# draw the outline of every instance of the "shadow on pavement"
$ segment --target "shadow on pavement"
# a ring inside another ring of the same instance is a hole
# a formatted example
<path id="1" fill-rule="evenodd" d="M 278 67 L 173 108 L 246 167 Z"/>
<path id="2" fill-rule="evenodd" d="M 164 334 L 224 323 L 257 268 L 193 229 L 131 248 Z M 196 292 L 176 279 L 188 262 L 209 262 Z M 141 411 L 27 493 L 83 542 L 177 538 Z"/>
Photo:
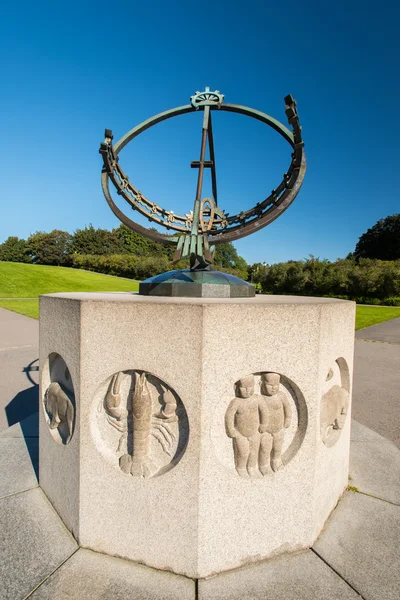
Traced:
<path id="1" fill-rule="evenodd" d="M 23 369 L 31 386 L 17 394 L 9 403 L 6 407 L 5 411 L 9 427 L 19 423 L 30 457 L 31 461 L 37 477 L 38 477 L 38 458 L 39 426 L 38 408 L 39 394 L 39 386 L 31 376 L 31 372 L 36 372 L 39 370 L 38 361 L 40 359 L 36 359 Z"/>

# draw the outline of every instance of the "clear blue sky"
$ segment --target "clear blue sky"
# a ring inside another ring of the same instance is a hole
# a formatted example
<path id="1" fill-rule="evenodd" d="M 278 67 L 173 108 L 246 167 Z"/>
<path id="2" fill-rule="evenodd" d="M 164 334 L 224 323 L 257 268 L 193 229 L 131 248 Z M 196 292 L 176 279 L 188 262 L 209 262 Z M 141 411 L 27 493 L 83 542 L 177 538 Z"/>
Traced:
<path id="1" fill-rule="evenodd" d="M 259 109 L 286 123 L 283 99 L 289 92 L 297 99 L 308 163 L 304 186 L 292 206 L 273 224 L 236 244 L 239 253 L 250 262 L 278 262 L 312 255 L 333 260 L 352 251 L 360 235 L 380 218 L 400 212 L 398 152 L 400 121 L 398 114 L 400 44 L 399 39 L 400 5 L 396 2 L 337 1 L 271 2 L 208 1 L 138 2 L 133 0 L 49 2 L 24 0 L 1 8 L 2 35 L 0 40 L 2 140 L 1 148 L 2 184 L 0 242 L 12 234 L 25 238 L 37 230 L 63 229 L 71 232 L 86 225 L 111 229 L 119 224 L 104 201 L 100 186 L 101 158 L 97 151 L 106 127 L 112 129 L 116 140 L 142 120 L 164 110 L 188 103 L 190 95 L 208 85 L 224 93 L 226 101 Z M 290 161 L 290 148 L 274 131 L 242 116 L 219 113 L 213 118 L 220 205 L 231 214 L 238 208 L 248 208 L 266 197 L 280 180 Z M 199 159 L 201 115 L 190 114 L 159 125 L 132 142 L 120 155 L 121 165 L 143 194 L 176 213 L 192 208 L 197 173 L 190 169 L 190 161 Z"/>

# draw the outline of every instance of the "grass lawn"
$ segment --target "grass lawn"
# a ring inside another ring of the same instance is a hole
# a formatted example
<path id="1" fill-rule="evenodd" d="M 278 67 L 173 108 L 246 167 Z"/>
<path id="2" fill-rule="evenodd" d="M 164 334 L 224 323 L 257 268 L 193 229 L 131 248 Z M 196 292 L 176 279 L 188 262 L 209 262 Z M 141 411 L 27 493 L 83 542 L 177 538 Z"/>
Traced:
<path id="1" fill-rule="evenodd" d="M 131 280 L 69 268 L 6 262 L 0 262 L 0 307 L 34 318 L 39 318 L 39 307 L 38 296 L 41 294 L 72 291 L 76 292 L 81 291 L 89 292 L 138 291 L 138 282 Z"/>
<path id="2" fill-rule="evenodd" d="M 39 299 L 18 299 L 4 300 L 0 299 L 0 307 L 32 318 L 39 319 Z"/>
<path id="3" fill-rule="evenodd" d="M 94 273 L 72 268 L 5 262 L 0 262 L 0 298 L 36 298 L 41 294 L 72 291 L 98 292 L 115 291 L 138 291 L 138 283 L 132 280 Z"/>
<path id="4" fill-rule="evenodd" d="M 370 306 L 356 306 L 356 330 L 396 318 L 400 318 L 400 307 L 392 307 Z"/>

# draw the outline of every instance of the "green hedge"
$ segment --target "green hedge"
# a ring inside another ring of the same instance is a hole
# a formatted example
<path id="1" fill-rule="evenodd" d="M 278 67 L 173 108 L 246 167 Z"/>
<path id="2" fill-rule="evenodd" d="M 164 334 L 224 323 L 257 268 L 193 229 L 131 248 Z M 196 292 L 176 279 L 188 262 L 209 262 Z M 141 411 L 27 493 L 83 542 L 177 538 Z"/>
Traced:
<path id="1" fill-rule="evenodd" d="M 391 297 L 385 298 L 382 304 L 384 304 L 388 306 L 396 306 L 400 307 L 400 296 L 398 297 Z"/>
<path id="2" fill-rule="evenodd" d="M 77 255 L 72 255 L 72 266 L 76 268 L 123 277 L 140 280 L 145 279 L 166 271 L 170 270 L 170 264 L 167 258 L 163 256 L 157 257 L 138 257 L 126 254 L 116 255 Z"/>
<path id="3" fill-rule="evenodd" d="M 359 303 L 372 304 L 385 304 L 397 307 L 400 295 L 400 261 L 384 261 L 372 259 L 361 259 L 357 261 L 353 259 L 340 259 L 335 262 L 322 261 L 313 257 L 303 261 L 290 261 L 286 263 L 280 263 L 265 267 L 260 282 L 264 293 L 338 297 L 355 300 Z"/>
<path id="4" fill-rule="evenodd" d="M 347 300 L 351 300 L 356 302 L 357 304 L 374 305 L 391 306 L 400 307 L 400 297 L 393 297 L 381 298 L 383 299 L 372 297 L 358 296 L 336 295 L 330 294 L 323 297 L 332 297 Z"/>
<path id="5" fill-rule="evenodd" d="M 101 255 L 84 255 L 76 254 L 71 256 L 72 263 L 72 267 L 86 270 L 139 280 L 145 279 L 167 271 L 184 268 L 188 266 L 187 261 L 181 261 L 174 265 L 166 256 L 159 256 L 139 257 L 127 254 Z M 247 278 L 247 271 L 224 268 L 214 265 L 216 269 L 233 274 L 243 279 Z"/>

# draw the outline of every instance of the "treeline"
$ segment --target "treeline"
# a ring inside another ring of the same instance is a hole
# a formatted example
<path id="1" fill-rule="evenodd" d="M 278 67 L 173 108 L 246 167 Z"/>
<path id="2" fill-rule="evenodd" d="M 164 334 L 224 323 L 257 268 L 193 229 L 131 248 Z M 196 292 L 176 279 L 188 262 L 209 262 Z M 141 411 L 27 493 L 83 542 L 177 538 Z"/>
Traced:
<path id="1" fill-rule="evenodd" d="M 390 260 L 380 260 L 373 258 L 361 258 L 354 253 L 343 259 L 332 262 L 312 257 L 299 261 L 291 261 L 269 265 L 258 263 L 249 266 L 231 243 L 217 245 L 213 266 L 217 269 L 231 273 L 256 285 L 262 293 L 319 296 L 329 296 L 355 300 L 360 303 L 400 306 L 400 259 Z M 112 230 L 96 229 L 91 225 L 72 234 L 57 229 L 49 233 L 36 232 L 26 240 L 10 237 L 0 246 L 0 260 L 72 267 L 140 280 L 167 271 L 188 266 L 187 261 L 172 262 L 173 245 L 155 243 L 122 225 Z"/>
<path id="2" fill-rule="evenodd" d="M 354 258 L 340 259 L 334 262 L 319 259 L 311 256 L 308 260 L 296 261 L 291 261 L 269 265 L 256 264 L 249 267 L 249 277 L 252 282 L 258 284 L 264 293 L 312 296 L 328 296 L 354 300 L 360 303 L 400 306 L 400 260 L 383 260 L 362 258 L 358 259 Z"/>
<path id="3" fill-rule="evenodd" d="M 36 232 L 26 240 L 13 236 L 0 245 L 0 261 L 22 262 L 36 264 L 71 267 L 136 279 L 144 279 L 166 271 L 189 266 L 187 260 L 172 264 L 173 245 L 156 243 L 122 225 L 112 230 L 96 229 L 92 226 L 76 230 L 73 234 L 60 230 L 54 230 L 50 232 Z M 247 263 L 237 252 L 232 243 L 225 243 L 217 246 L 215 254 L 214 264 L 220 270 L 231 273 L 243 279 L 247 278 Z"/>

